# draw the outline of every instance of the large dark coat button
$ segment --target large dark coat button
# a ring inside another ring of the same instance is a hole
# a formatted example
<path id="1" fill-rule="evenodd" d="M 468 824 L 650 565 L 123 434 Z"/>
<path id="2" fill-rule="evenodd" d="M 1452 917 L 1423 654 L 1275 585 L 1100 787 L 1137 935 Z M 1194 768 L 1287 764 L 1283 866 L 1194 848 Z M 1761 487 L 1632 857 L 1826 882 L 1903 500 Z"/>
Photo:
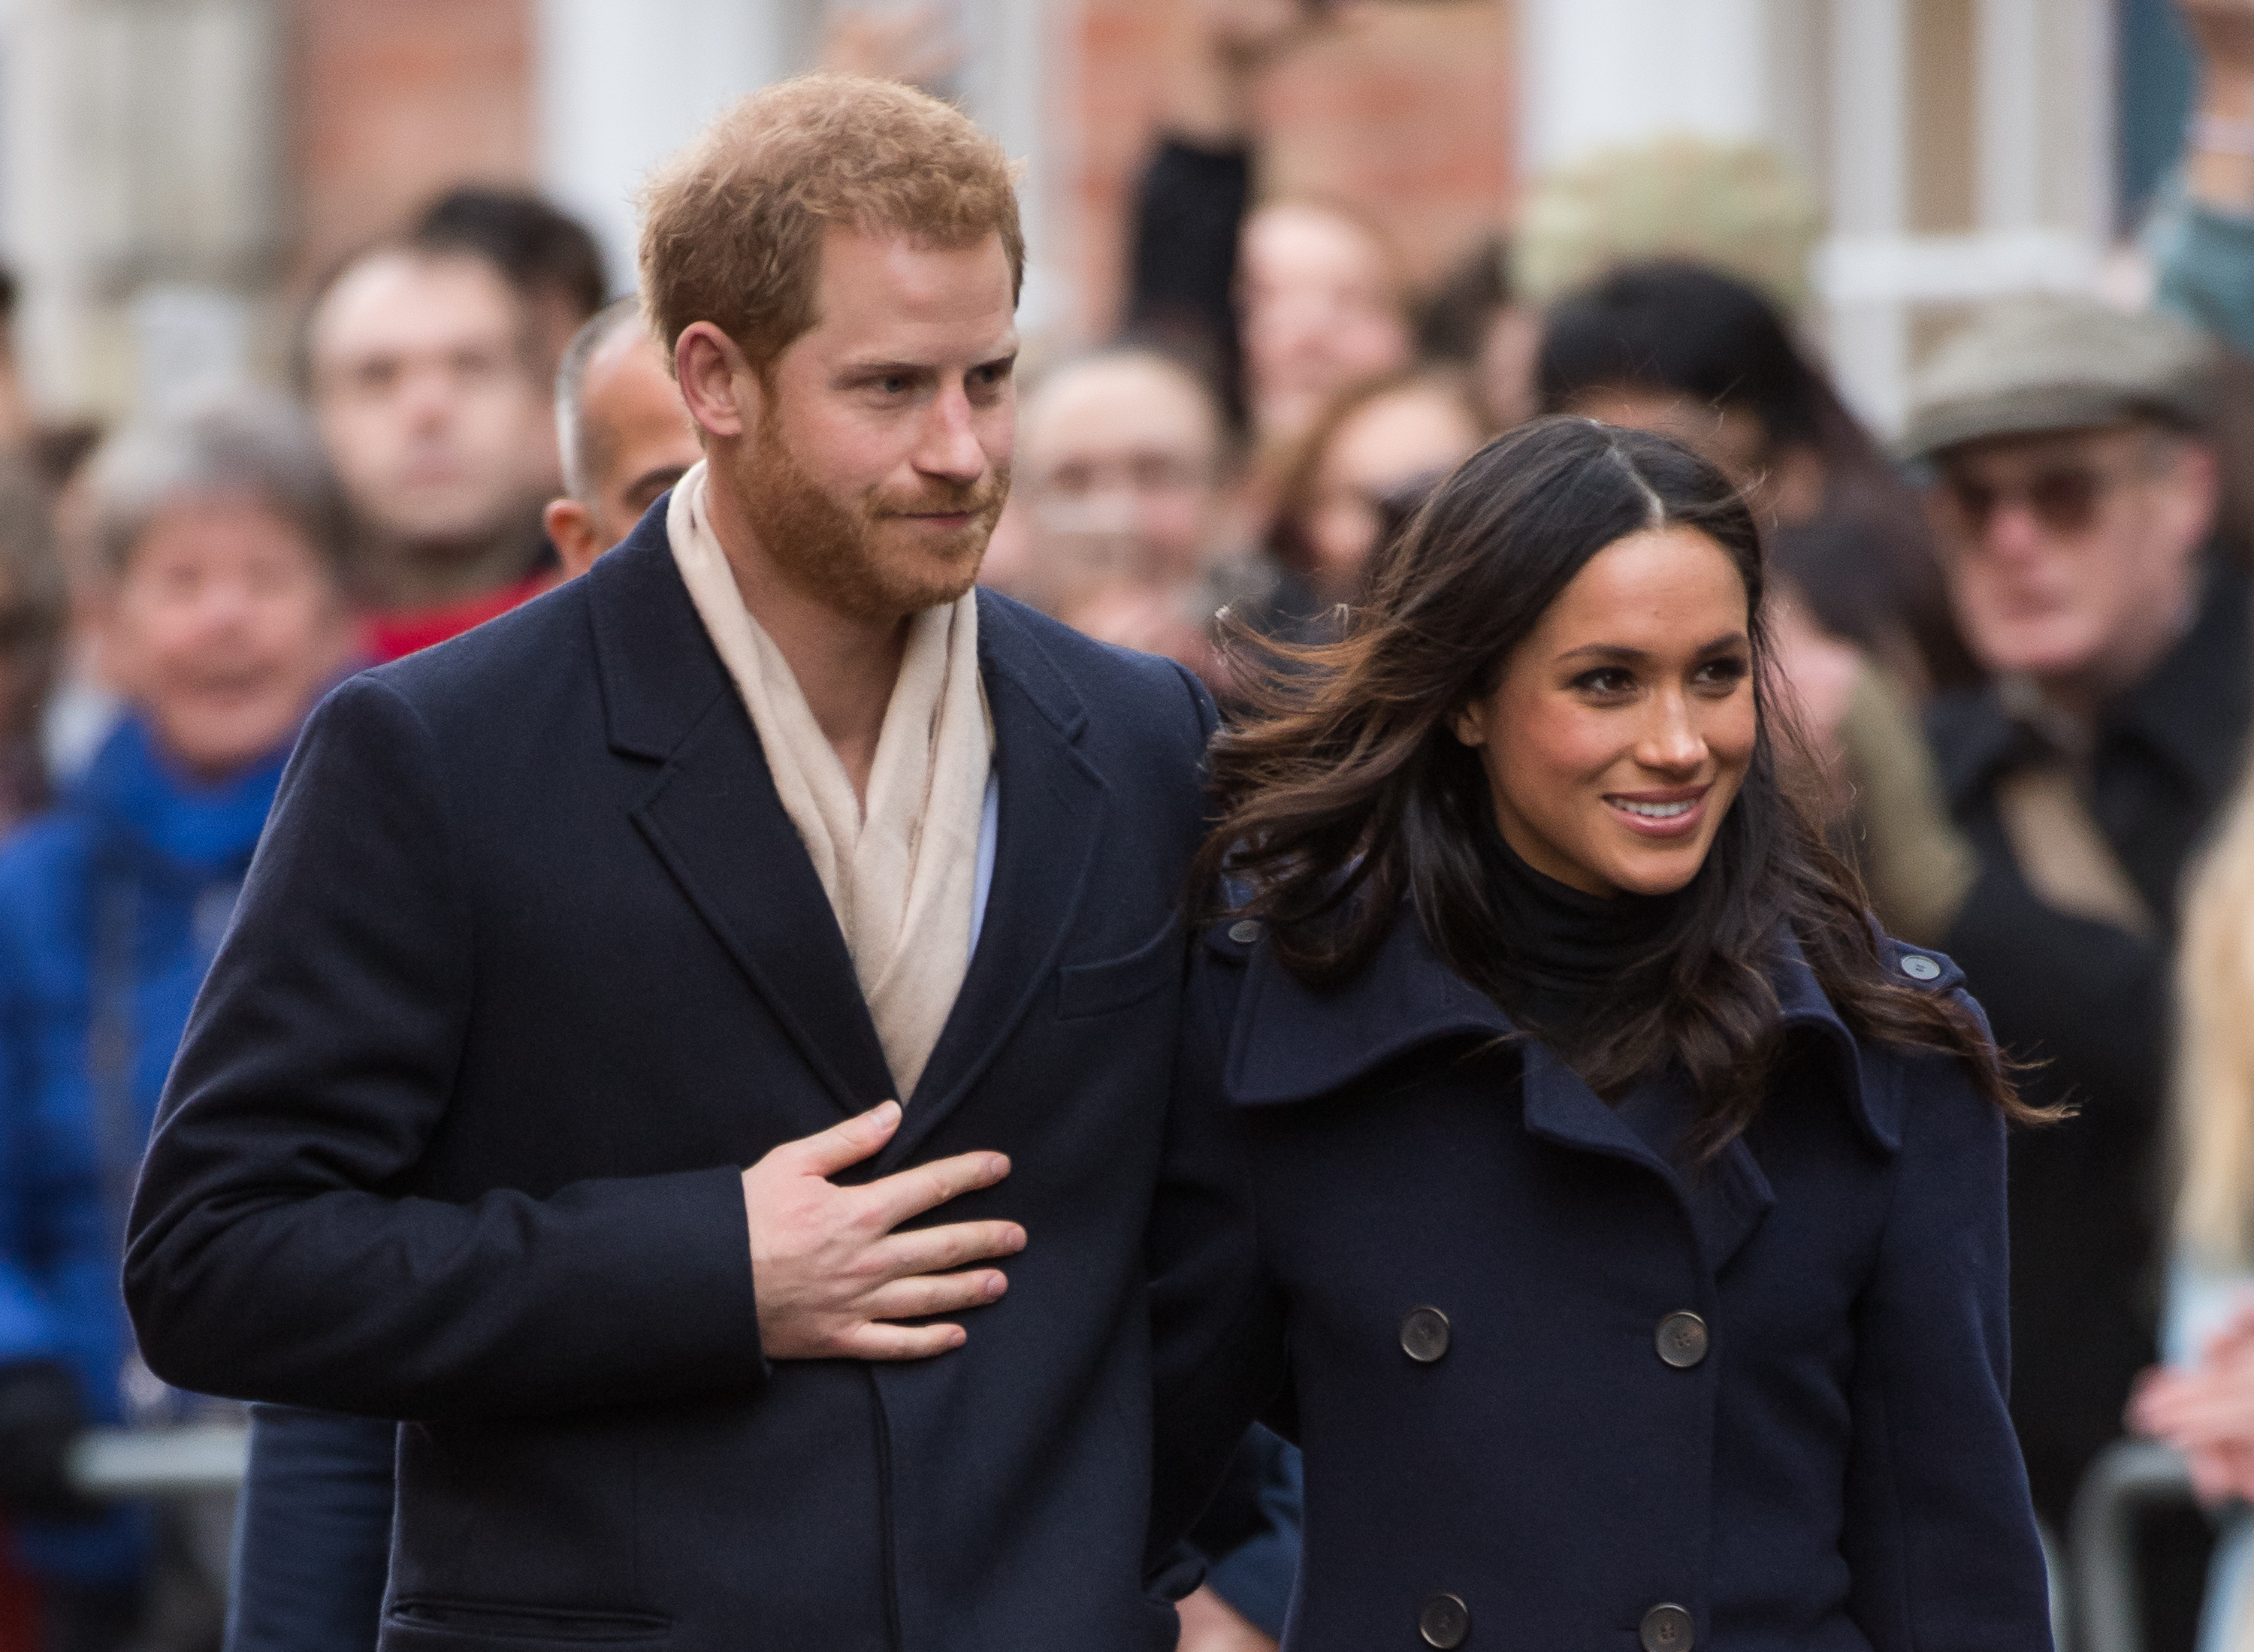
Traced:
<path id="1" fill-rule="evenodd" d="M 1669 1367 L 1684 1370 L 1698 1366 L 1706 1356 L 1709 1347 L 1709 1333 L 1704 1321 L 1697 1314 L 1684 1310 L 1666 1316 L 1657 1326 L 1655 1341 L 1659 1356 Z"/>
<path id="2" fill-rule="evenodd" d="M 1400 1325 L 1399 1340 L 1402 1349 L 1411 1360 L 1423 1364 L 1435 1363 L 1448 1352 L 1451 1343 L 1451 1325 L 1446 1315 L 1436 1307 L 1423 1306 L 1410 1310 Z"/>
<path id="3" fill-rule="evenodd" d="M 1430 1646 L 1446 1652 L 1462 1646 L 1468 1636 L 1471 1620 L 1467 1605 L 1456 1595 L 1443 1592 L 1431 1595 L 1419 1608 L 1417 1620 L 1420 1636 Z"/>
<path id="4" fill-rule="evenodd" d="M 1642 1618 L 1638 1634 L 1643 1652 L 1691 1652 L 1695 1638 L 1695 1623 L 1690 1612 L 1677 1605 L 1664 1602 L 1651 1608 Z"/>

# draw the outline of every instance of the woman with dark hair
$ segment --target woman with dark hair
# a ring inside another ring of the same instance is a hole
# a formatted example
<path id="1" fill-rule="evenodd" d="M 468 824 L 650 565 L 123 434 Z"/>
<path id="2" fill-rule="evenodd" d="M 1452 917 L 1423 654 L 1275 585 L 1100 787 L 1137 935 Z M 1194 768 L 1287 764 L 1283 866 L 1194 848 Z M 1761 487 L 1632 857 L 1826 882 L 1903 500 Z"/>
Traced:
<path id="1" fill-rule="evenodd" d="M 1197 948 L 1184 1076 L 1220 1093 L 1257 1234 L 1244 1346 L 1212 1352 L 1216 1385 L 1280 1383 L 1274 1415 L 1306 1451 L 1306 1547 L 1286 1646 L 1306 1652 L 1416 1645 L 2033 1652 L 2049 1648 L 2043 1565 L 2006 1406 L 2004 1124 L 2037 1116 L 2018 1102 L 1953 964 L 1879 934 L 1854 879 L 1779 779 L 1786 729 L 1767 692 L 1760 546 L 1752 512 L 1719 470 L 1666 438 L 1553 416 L 1488 445 L 1446 480 L 1382 560 L 1346 636 L 1274 684 L 1264 714 L 1221 735 L 1212 761 L 1222 822 L 1199 867 L 1226 909 Z M 1239 1390 L 1170 1426 L 1229 1428 L 1246 1397 Z M 1154 1311 L 1214 1279 L 1161 1281 Z"/>

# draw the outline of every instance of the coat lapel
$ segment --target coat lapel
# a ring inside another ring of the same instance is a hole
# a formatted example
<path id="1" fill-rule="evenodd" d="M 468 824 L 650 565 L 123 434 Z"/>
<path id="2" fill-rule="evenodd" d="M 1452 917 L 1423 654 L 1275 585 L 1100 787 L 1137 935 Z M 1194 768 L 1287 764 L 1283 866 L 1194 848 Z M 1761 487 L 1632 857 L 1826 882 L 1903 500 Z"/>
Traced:
<path id="1" fill-rule="evenodd" d="M 981 667 L 995 728 L 1000 814 L 995 869 L 978 943 L 957 998 L 906 1114 L 902 1129 L 878 1162 L 880 1172 L 906 1160 L 960 1102 L 1053 978 L 1093 864 L 1108 805 L 1105 785 L 1078 746 L 1087 718 L 1080 696 L 1006 607 L 981 594 L 979 633 Z"/>
<path id="2" fill-rule="evenodd" d="M 627 540 L 586 575 L 612 749 L 661 763 L 654 784 L 633 816 L 636 826 L 844 1111 L 857 1112 L 893 1096 L 894 1088 L 832 908 L 774 787 L 757 736 L 674 567 L 664 529 L 666 498 L 660 498 Z"/>
<path id="3" fill-rule="evenodd" d="M 1654 1148 L 1636 1124 L 1650 1120 L 1662 1138 L 1676 1138 L 1696 1120 L 1696 1102 L 1685 1079 L 1670 1074 L 1639 1086 L 1616 1106 L 1608 1106 L 1545 1046 L 1527 1046 L 1523 1082 L 1525 1127 L 1530 1135 L 1576 1150 L 1600 1152 L 1642 1165 L 1665 1181 L 1680 1200 L 1709 1270 L 1718 1272 L 1751 1236 L 1776 1200 L 1774 1191 L 1742 1136 L 1732 1142 L 1715 1160 L 1685 1169 Z"/>

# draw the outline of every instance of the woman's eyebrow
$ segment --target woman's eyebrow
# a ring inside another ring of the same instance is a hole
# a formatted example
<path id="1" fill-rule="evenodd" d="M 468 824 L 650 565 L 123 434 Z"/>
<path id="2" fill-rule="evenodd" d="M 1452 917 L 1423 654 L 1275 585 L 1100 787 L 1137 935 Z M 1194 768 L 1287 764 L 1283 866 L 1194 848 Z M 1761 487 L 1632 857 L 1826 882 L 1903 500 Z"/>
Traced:
<path id="1" fill-rule="evenodd" d="M 1561 662 L 1584 658 L 1611 662 L 1638 663 L 1648 661 L 1652 656 L 1648 651 L 1621 644 L 1599 642 L 1584 645 L 1567 650 L 1557 656 Z M 1726 649 L 1746 646 L 1747 639 L 1744 631 L 1733 631 L 1699 645 L 1691 652 L 1702 656 Z"/>

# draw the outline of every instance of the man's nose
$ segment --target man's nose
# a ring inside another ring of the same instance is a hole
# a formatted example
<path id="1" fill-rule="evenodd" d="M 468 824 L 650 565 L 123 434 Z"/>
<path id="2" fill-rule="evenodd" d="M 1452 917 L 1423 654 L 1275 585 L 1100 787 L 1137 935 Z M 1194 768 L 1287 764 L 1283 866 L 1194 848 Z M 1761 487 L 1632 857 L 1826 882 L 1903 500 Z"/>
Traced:
<path id="1" fill-rule="evenodd" d="M 441 365 L 425 363 L 409 368 L 402 376 L 400 400 L 404 415 L 415 424 L 424 427 L 442 424 L 450 416 L 457 396 L 454 375 Z"/>
<path id="2" fill-rule="evenodd" d="M 913 463 L 917 470 L 927 475 L 967 485 L 976 482 L 987 470 L 987 457 L 976 432 L 972 408 L 961 385 L 945 386 L 929 406 Z"/>
<path id="3" fill-rule="evenodd" d="M 1980 533 L 1981 548 L 1989 556 L 2020 563 L 2041 554 L 2047 545 L 2047 531 L 2026 499 L 2020 495 L 2007 495 L 1996 500 Z"/>

